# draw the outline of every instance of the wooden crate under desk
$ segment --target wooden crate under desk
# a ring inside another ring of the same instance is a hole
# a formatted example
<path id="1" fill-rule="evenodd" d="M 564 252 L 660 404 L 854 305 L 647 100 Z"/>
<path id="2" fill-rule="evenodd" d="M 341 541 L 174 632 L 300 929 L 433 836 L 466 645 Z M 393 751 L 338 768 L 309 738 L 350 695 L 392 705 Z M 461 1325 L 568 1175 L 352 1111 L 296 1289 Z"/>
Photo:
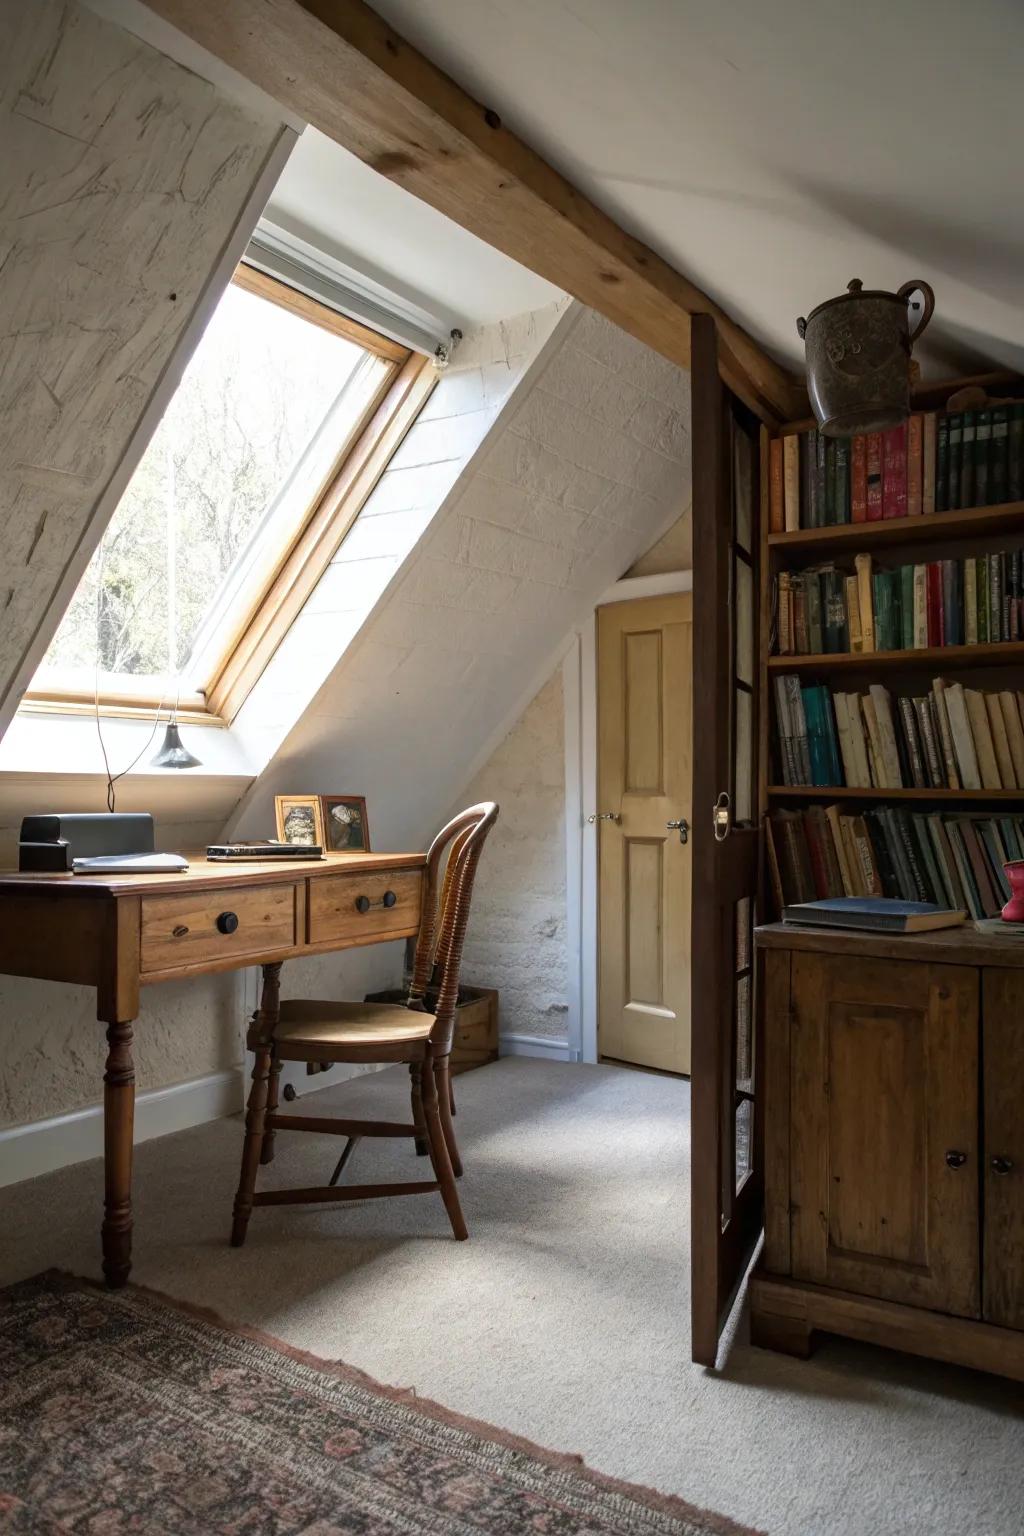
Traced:
<path id="1" fill-rule="evenodd" d="M 463 1000 L 457 1007 L 453 1044 L 450 1059 L 451 1072 L 455 1075 L 498 1059 L 498 990 L 464 985 L 459 988 Z M 402 1002 L 406 993 L 394 989 L 366 995 L 366 1002 Z"/>

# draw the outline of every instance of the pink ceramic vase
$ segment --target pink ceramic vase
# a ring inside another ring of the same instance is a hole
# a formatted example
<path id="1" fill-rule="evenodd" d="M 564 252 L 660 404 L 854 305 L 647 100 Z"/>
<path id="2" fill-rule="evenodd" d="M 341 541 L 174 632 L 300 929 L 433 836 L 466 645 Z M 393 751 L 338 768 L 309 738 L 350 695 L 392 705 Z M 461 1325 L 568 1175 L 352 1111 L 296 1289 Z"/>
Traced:
<path id="1" fill-rule="evenodd" d="M 1002 910 L 1002 919 L 1007 922 L 1024 923 L 1024 859 L 1003 864 L 1011 890 L 1011 897 Z"/>

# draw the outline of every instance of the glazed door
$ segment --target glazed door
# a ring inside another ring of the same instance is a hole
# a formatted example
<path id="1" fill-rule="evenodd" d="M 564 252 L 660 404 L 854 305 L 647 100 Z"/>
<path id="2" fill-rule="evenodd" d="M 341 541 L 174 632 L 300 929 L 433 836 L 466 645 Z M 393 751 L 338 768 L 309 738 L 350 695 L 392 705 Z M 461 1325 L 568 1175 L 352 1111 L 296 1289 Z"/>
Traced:
<path id="1" fill-rule="evenodd" d="M 760 425 L 720 381 L 714 321 L 700 314 L 692 319 L 693 534 L 694 738 L 692 841 L 691 1020 L 692 1354 L 695 1362 L 715 1365 L 719 1335 L 763 1223 L 763 1176 L 760 1164 L 756 1102 L 752 931 L 757 918 L 760 848 L 757 814 L 758 572 L 761 493 Z"/>

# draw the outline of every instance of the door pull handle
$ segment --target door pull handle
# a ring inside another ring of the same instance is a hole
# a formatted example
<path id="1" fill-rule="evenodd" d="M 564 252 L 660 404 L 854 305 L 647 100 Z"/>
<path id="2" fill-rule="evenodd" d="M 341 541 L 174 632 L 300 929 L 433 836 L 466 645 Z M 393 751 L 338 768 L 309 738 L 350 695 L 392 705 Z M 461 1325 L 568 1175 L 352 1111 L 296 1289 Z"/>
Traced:
<path id="1" fill-rule="evenodd" d="M 587 818 L 587 822 L 592 825 L 598 822 L 607 821 L 617 823 L 621 822 L 621 817 L 619 813 L 611 812 L 597 813 L 590 814 Z"/>
<path id="2" fill-rule="evenodd" d="M 729 834 L 731 822 L 731 799 L 728 791 L 722 791 L 718 796 L 713 811 L 713 831 L 715 840 L 720 842 L 725 840 Z"/>
<path id="3" fill-rule="evenodd" d="M 679 833 L 679 839 L 681 844 L 686 844 L 688 840 L 688 834 L 689 830 L 688 821 L 684 818 L 677 820 L 671 820 L 666 823 L 667 830 L 677 830 Z"/>

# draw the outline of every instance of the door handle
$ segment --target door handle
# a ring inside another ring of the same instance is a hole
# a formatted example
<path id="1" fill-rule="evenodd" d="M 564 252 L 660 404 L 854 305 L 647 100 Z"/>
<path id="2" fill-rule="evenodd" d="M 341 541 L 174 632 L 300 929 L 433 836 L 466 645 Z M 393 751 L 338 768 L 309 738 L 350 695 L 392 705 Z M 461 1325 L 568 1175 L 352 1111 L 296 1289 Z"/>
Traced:
<path id="1" fill-rule="evenodd" d="M 678 830 L 680 843 L 685 845 L 688 840 L 688 821 L 684 818 L 677 820 L 671 820 L 666 823 L 667 830 Z"/>
<path id="2" fill-rule="evenodd" d="M 727 791 L 722 791 L 718 796 L 713 811 L 713 831 L 715 840 L 720 842 L 725 840 L 729 833 L 731 822 L 731 797 Z"/>
<path id="3" fill-rule="evenodd" d="M 621 817 L 619 813 L 609 812 L 597 813 L 590 814 L 587 818 L 588 824 L 594 824 L 601 821 L 608 821 L 617 823 L 621 821 Z"/>

